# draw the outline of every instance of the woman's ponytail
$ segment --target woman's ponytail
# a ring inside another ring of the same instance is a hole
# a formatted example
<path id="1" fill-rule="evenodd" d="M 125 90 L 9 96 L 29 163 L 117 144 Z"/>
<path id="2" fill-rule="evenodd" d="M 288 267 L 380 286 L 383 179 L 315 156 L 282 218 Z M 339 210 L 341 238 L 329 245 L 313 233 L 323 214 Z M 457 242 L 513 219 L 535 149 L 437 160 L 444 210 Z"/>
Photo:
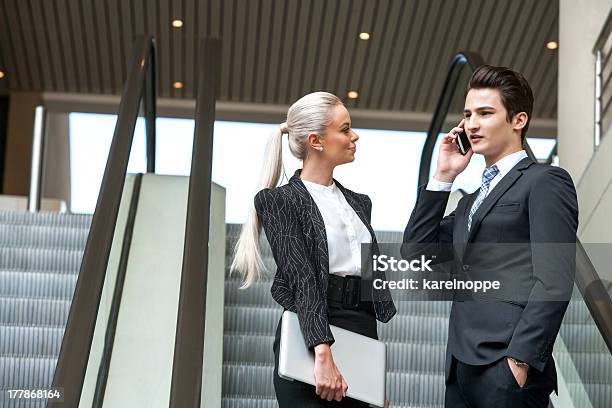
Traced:
<path id="1" fill-rule="evenodd" d="M 261 226 L 253 203 L 252 202 L 246 221 L 243 225 L 242 230 L 234 250 L 234 257 L 230 269 L 230 274 L 238 270 L 243 276 L 243 283 L 241 288 L 247 288 L 256 280 L 260 277 L 264 266 L 259 241 Z M 287 132 L 287 126 L 284 122 L 269 138 L 266 147 L 264 157 L 264 164 L 257 190 L 276 187 L 279 181 L 282 168 L 282 135 Z"/>

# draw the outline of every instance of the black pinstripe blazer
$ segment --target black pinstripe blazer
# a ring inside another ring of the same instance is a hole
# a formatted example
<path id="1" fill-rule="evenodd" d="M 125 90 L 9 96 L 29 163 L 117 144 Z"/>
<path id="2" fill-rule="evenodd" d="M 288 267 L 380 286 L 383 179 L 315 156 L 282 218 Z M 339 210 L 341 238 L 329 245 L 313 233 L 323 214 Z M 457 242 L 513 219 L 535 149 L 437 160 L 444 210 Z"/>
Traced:
<path id="1" fill-rule="evenodd" d="M 306 344 L 310 349 L 319 344 L 326 343 L 333 344 L 334 340 L 328 323 L 327 290 L 329 271 L 329 256 L 324 221 L 314 200 L 299 177 L 301 170 L 297 170 L 286 185 L 272 189 L 264 189 L 257 193 L 254 200 L 257 213 L 264 229 L 277 265 L 277 269 L 271 290 L 272 297 L 283 307 L 298 314 L 300 325 Z M 348 202 L 372 235 L 373 251 L 377 253 L 376 237 L 370 224 L 372 204 L 368 196 L 350 191 L 334 180 Z M 377 319 L 387 323 L 397 311 L 388 290 L 371 290 Z M 383 272 L 377 272 L 375 278 L 385 279 Z"/>

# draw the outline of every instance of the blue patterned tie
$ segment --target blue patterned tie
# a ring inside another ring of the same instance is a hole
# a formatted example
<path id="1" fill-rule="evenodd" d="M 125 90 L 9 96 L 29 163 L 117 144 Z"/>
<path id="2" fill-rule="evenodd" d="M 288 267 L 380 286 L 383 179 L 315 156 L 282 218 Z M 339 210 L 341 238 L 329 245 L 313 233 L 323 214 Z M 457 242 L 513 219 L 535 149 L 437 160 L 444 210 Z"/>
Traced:
<path id="1" fill-rule="evenodd" d="M 482 182 L 479 193 L 476 199 L 473 204 L 468 217 L 468 231 L 470 231 L 473 216 L 476 212 L 486 197 L 490 186 L 490 183 L 499 172 L 498 166 L 494 165 L 490 167 L 485 169 L 483 173 L 483 177 Z"/>

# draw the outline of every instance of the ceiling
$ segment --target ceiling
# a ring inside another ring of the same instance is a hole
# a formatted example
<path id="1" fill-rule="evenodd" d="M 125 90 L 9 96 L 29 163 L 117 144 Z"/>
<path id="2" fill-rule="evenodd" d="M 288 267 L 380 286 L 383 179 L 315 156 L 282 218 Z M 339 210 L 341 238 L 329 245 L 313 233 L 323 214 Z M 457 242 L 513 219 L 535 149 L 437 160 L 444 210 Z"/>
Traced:
<path id="1" fill-rule="evenodd" d="M 309 0 L 0 0 L 0 69 L 7 74 L 0 82 L 0 89 L 113 95 L 119 94 L 126 76 L 131 44 L 137 34 L 151 34 L 157 38 L 158 62 L 158 92 L 162 98 L 194 99 L 194 81 L 197 71 L 197 37 L 210 36 L 222 38 L 220 101 L 256 104 L 288 105 L 304 94 L 317 90 L 327 90 L 345 99 L 348 107 L 360 110 L 402 113 L 430 113 L 435 109 L 451 56 L 462 50 L 478 51 L 489 64 L 510 66 L 522 72 L 533 86 L 535 97 L 534 118 L 555 119 L 557 106 L 557 50 L 548 50 L 545 44 L 558 38 L 558 0 Z M 360 97 L 353 101 L 346 97 L 348 90 L 358 90 Z M 183 28 L 171 27 L 172 19 L 183 19 Z M 359 40 L 358 34 L 364 31 L 372 35 L 368 41 Z M 183 81 L 183 89 L 173 88 L 174 81 Z"/>

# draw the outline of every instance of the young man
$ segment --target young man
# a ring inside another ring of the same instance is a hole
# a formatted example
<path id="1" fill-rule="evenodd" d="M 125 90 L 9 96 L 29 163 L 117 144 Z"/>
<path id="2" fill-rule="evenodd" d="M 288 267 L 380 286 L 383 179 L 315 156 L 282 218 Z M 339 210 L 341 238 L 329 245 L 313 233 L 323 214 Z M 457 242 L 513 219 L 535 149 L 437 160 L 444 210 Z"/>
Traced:
<path id="1" fill-rule="evenodd" d="M 450 317 L 446 364 L 445 407 L 547 407 L 550 393 L 557 390 L 555 364 L 550 354 L 572 291 L 578 213 L 575 189 L 570 176 L 562 168 L 534 163 L 523 149 L 533 105 L 532 89 L 522 75 L 507 68 L 484 65 L 478 68 L 471 77 L 465 101 L 464 118 L 441 142 L 436 173 L 428 184 L 420 188 L 416 204 L 404 234 L 404 243 L 435 243 L 451 247 L 457 270 L 468 277 L 501 278 L 502 290 L 492 294 L 468 296 L 462 300 L 455 294 Z M 473 153 L 483 154 L 486 162 L 481 188 L 460 200 L 455 211 L 443 217 L 453 181 L 467 166 Z M 472 149 L 465 155 L 461 154 L 455 142 L 456 134 L 467 131 Z"/>

